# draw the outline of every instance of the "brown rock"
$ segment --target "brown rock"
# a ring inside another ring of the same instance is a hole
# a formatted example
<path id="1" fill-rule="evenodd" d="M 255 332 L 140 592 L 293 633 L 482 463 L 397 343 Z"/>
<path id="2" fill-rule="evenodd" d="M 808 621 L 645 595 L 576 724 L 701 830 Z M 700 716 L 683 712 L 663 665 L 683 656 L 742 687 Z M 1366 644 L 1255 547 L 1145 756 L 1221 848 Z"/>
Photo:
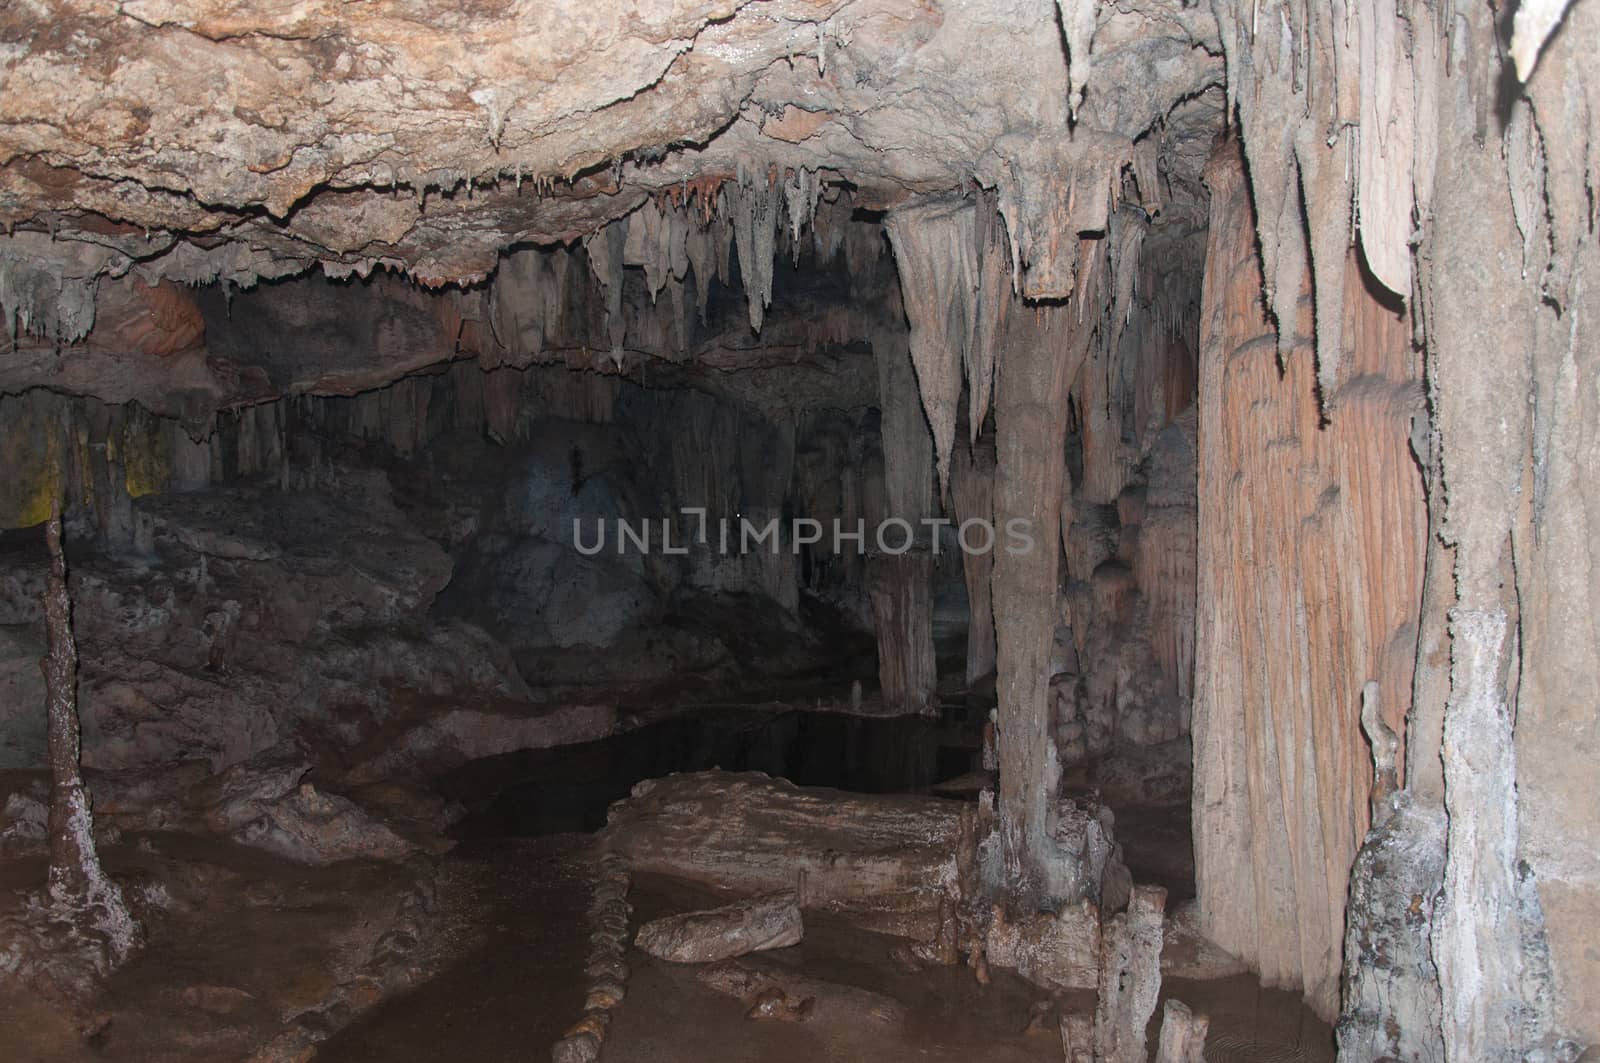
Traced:
<path id="1" fill-rule="evenodd" d="M 787 947 L 798 943 L 803 935 L 802 917 L 794 894 L 776 894 L 711 909 L 660 918 L 644 925 L 635 937 L 635 945 L 651 955 L 676 963 L 706 963 L 729 959 L 752 952 Z"/>

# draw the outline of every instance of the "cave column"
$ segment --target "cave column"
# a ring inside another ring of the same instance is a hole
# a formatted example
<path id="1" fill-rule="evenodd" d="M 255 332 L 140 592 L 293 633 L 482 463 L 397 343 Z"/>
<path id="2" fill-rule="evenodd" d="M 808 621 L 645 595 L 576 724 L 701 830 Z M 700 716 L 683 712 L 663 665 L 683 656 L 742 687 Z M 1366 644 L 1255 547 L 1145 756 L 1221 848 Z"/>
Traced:
<path id="1" fill-rule="evenodd" d="M 1057 588 L 1060 548 L 1060 512 L 1064 483 L 1068 388 L 1086 353 L 1075 302 L 1064 306 L 1031 306 L 1018 302 L 1007 316 L 995 383 L 996 453 L 994 512 L 997 535 L 992 582 L 993 606 L 997 648 L 998 750 L 1000 773 L 1000 821 L 1006 878 L 1013 900 L 1025 905 L 1051 893 L 1055 865 L 1050 818 L 1059 772 L 1051 736 L 1050 658 L 1058 614 Z M 1092 321 L 1099 311 L 1086 309 L 1084 317 Z M 1027 541 L 1019 540 L 1012 532 L 1026 531 Z"/>

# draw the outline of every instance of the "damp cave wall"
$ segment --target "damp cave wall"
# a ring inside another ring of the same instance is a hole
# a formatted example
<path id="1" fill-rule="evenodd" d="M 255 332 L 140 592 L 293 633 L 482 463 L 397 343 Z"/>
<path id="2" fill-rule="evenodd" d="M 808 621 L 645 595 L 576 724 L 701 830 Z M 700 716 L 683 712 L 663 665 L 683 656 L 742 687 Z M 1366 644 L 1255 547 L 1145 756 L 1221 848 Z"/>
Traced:
<path id="1" fill-rule="evenodd" d="M 97 588 L 84 595 L 86 760 L 92 767 L 145 767 L 188 756 L 223 765 L 320 729 L 344 729 L 344 740 L 404 715 L 387 688 L 441 705 L 470 691 L 526 705 L 583 687 L 635 691 L 685 676 L 713 689 L 805 670 L 872 636 L 865 557 L 780 541 L 740 549 L 738 525 L 808 518 L 852 528 L 884 499 L 876 368 L 870 347 L 818 332 L 797 310 L 837 301 L 827 277 L 785 270 L 767 326 L 769 361 L 727 372 L 659 356 L 570 342 L 551 364 L 492 364 L 460 358 L 368 390 L 360 373 L 332 376 L 329 366 L 369 364 L 384 348 L 418 352 L 443 346 L 440 300 L 394 294 L 390 284 L 295 281 L 241 293 L 181 293 L 209 328 L 197 334 L 217 358 L 253 359 L 271 388 L 344 388 L 356 394 L 298 394 L 222 411 L 201 437 L 181 418 L 36 388 L 0 398 L 0 428 L 11 474 L 0 488 L 12 573 L 6 585 L 7 762 L 37 763 L 37 611 L 28 530 L 65 494 L 79 580 Z M 548 298 L 540 343 L 607 334 L 605 316 L 583 292 L 590 275 L 579 253 L 527 251 L 544 279 L 573 267 L 580 295 Z M 394 600 L 384 610 L 349 608 L 349 577 L 324 571 L 329 557 L 360 564 L 361 535 L 396 536 L 395 571 L 374 578 Z M 691 286 L 684 331 L 716 344 L 722 315 L 748 336 L 743 293 L 711 297 L 706 324 L 698 320 Z M 404 676 L 378 661 L 389 628 L 429 645 Z M 693 540 L 701 521 L 681 509 L 702 508 L 712 541 L 679 557 L 661 551 L 663 517 L 676 549 Z M 273 602 L 276 571 L 284 588 L 319 583 L 291 618 Z M 629 269 L 630 313 L 646 319 L 654 310 L 640 269 Z M 618 552 L 618 519 L 647 534 L 653 550 Z M 575 519 L 589 542 L 607 525 L 607 548 L 591 559 L 574 549 Z M 597 738 L 611 725 L 597 719 L 551 741 Z M 362 644 L 335 663 L 308 642 Z M 258 643 L 219 669 L 216 644 Z M 447 667 L 439 660 L 461 633 L 473 645 Z M 714 548 L 721 521 L 734 524 L 732 550 Z M 947 563 L 928 573 L 950 586 L 961 573 Z M 209 720 L 200 701 L 227 686 Z M 367 679 L 374 689 L 351 701 L 347 688 Z M 146 668 L 126 669 L 128 655 L 151 657 Z M 268 694 L 299 685 L 299 698 Z"/>

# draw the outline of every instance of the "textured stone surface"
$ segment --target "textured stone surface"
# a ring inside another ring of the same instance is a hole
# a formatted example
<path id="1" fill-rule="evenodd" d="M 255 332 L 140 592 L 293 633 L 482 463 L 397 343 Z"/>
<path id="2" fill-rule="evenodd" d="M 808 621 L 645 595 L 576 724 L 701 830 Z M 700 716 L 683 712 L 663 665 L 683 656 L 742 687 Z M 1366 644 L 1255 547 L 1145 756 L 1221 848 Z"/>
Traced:
<path id="1" fill-rule="evenodd" d="M 246 286 L 320 266 L 335 278 L 394 268 L 433 286 L 477 282 L 493 274 L 510 245 L 571 243 L 657 199 L 699 199 L 699 210 L 716 214 L 719 186 L 729 183 L 723 211 L 742 218 L 752 196 L 791 200 L 738 244 L 746 288 L 771 271 L 772 229 L 786 211 L 797 235 L 812 206 L 788 192 L 844 177 L 865 206 L 888 206 L 915 192 L 965 189 L 971 181 L 1049 194 L 1054 166 L 1016 168 L 996 145 L 1008 131 L 1041 128 L 1062 140 L 1067 118 L 1064 98 L 1035 86 L 1068 83 L 1053 4 L 1038 0 L 940 6 L 897 1 L 683 0 L 605 10 L 519 2 L 474 4 L 439 19 L 408 8 L 317 3 L 270 13 L 228 0 L 193 5 L 152 0 L 116 10 L 91 2 L 16 7 L 2 20 L 5 134 L 0 137 L 0 216 L 14 232 L 1 244 L 8 326 L 51 343 L 89 336 L 60 367 L 35 357 L 32 379 L 128 392 L 153 375 L 242 398 L 196 357 L 202 315 L 171 281 Z M 1220 76 L 1213 21 L 1173 0 L 1143 0 L 1106 10 L 1096 49 L 1107 92 L 1092 92 L 1078 114 L 1080 152 L 1106 177 L 1084 203 L 1112 195 L 1117 159 L 1133 155 L 1131 141 Z M 1042 232 L 1013 249 L 1030 260 L 1052 258 L 1053 238 Z M 487 332 L 493 316 L 480 299 L 466 299 L 464 318 Z M 1180 124 L 1155 135 L 1176 141 L 1195 134 Z"/>
<path id="2" fill-rule="evenodd" d="M 1199 581 L 1195 707 L 1195 846 L 1203 931 L 1225 949 L 1258 966 L 1267 984 L 1303 986 L 1321 1015 L 1335 1016 L 1349 870 L 1365 828 L 1371 767 L 1359 721 L 1362 686 L 1375 679 L 1389 727 L 1403 731 L 1401 708 L 1410 702 L 1425 527 L 1421 479 L 1408 447 L 1412 416 L 1422 408 L 1415 363 L 1401 323 L 1353 278 L 1348 329 L 1359 374 L 1337 392 L 1338 404 L 1323 425 L 1310 358 L 1310 305 L 1304 304 L 1291 359 L 1280 374 L 1273 352 L 1274 331 L 1260 304 L 1260 273 L 1248 223 L 1250 206 L 1237 148 L 1227 147 L 1209 170 L 1213 216 L 1201 331 Z"/>
<path id="3" fill-rule="evenodd" d="M 1386 821 L 1368 834 L 1352 870 L 1349 923 L 1344 954 L 1342 1012 L 1337 1031 L 1341 1055 L 1350 1059 L 1441 1060 L 1443 1053 L 1438 975 L 1431 944 L 1435 908 L 1442 883 L 1445 843 L 1445 821 L 1440 808 L 1407 792 L 1398 796 Z"/>
<path id="4" fill-rule="evenodd" d="M 710 909 L 662 917 L 647 923 L 639 929 L 634 942 L 637 947 L 655 957 L 677 963 L 707 963 L 730 959 L 752 952 L 788 947 L 799 943 L 805 931 L 795 894 L 776 894 Z"/>
<path id="5" fill-rule="evenodd" d="M 1111 916 L 1103 927 L 1098 971 L 1099 993 L 1094 1025 L 1094 1058 L 1109 1063 L 1144 1063 L 1147 1059 L 1147 1025 L 1155 1009 L 1162 983 L 1161 957 L 1166 891 L 1158 887 L 1136 886 L 1126 911 Z"/>
<path id="6" fill-rule="evenodd" d="M 755 773 L 700 772 L 639 783 L 632 797 L 612 807 L 604 835 L 615 850 L 626 855 L 635 872 L 653 871 L 752 894 L 796 889 L 801 909 L 835 910 L 872 928 L 929 942 L 936 935 L 941 901 L 948 902 L 955 889 L 959 806 L 933 798 L 849 794 L 821 788 L 803 787 Z"/>

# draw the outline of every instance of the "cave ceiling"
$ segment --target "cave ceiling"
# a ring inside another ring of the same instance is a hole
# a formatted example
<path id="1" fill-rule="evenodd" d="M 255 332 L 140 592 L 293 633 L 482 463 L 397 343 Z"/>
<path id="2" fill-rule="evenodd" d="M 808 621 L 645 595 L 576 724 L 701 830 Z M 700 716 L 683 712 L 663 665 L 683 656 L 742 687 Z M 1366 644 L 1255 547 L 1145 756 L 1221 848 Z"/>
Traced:
<path id="1" fill-rule="evenodd" d="M 1197 195 L 1199 166 L 1220 124 L 1221 49 L 1213 16 L 1186 0 L 1060 0 L 660 0 L 631 4 L 530 0 L 263 3 L 259 0 L 21 0 L 0 11 L 0 299 L 12 344 L 0 391 L 41 384 L 124 399 L 152 391 L 129 356 L 163 358 L 173 389 L 200 389 L 217 404 L 264 397 L 276 387 L 238 382 L 250 369 L 173 356 L 204 349 L 204 321 L 183 292 L 212 282 L 232 290 L 317 271 L 335 279 L 391 273 L 419 287 L 466 294 L 491 282 L 508 248 L 574 244 L 649 203 L 711 215 L 729 203 L 721 188 L 792 184 L 873 212 L 918 198 L 994 189 L 1014 228 L 1025 228 L 1031 202 L 1076 194 L 1075 169 L 1108 169 L 1113 190 L 1137 176 L 1141 201 L 1181 216 Z M 450 311 L 472 319 L 481 299 Z"/>

